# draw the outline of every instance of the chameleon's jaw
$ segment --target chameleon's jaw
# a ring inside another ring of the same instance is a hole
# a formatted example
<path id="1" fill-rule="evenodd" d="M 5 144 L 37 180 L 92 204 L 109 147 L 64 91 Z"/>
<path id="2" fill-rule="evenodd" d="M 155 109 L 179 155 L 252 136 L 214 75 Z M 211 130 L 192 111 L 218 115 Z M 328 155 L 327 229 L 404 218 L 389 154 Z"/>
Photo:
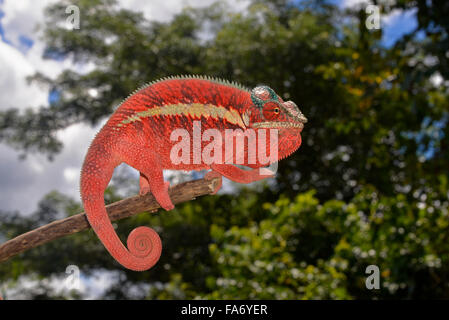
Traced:
<path id="1" fill-rule="evenodd" d="M 283 121 L 270 121 L 256 122 L 252 124 L 252 128 L 262 128 L 281 129 L 286 128 L 299 130 L 301 132 L 304 127 L 304 125 L 308 120 L 295 105 L 293 107 L 289 107 L 289 109 L 286 109 L 289 114 L 286 119 L 283 119 Z M 284 104 L 295 104 L 289 101 Z"/>
<path id="2" fill-rule="evenodd" d="M 301 121 L 297 122 L 263 122 L 253 123 L 252 127 L 257 128 L 269 128 L 273 129 L 280 128 L 292 128 L 299 129 L 301 132 L 304 127 L 304 123 L 308 121 L 307 120 L 304 116 L 304 122 Z"/>

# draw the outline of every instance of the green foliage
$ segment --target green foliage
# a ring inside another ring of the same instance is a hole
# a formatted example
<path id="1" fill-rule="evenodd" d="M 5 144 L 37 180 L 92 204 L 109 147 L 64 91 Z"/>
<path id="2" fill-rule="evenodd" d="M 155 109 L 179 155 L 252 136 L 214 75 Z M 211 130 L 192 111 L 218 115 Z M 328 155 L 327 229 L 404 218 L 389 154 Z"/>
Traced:
<path id="1" fill-rule="evenodd" d="M 120 9 L 110 0 L 83 1 L 75 1 L 83 14 L 80 31 L 69 31 L 59 26 L 68 1 L 62 1 L 47 9 L 48 20 L 43 32 L 47 58 L 69 58 L 75 61 L 95 63 L 95 69 L 85 74 L 67 70 L 53 80 L 37 74 L 32 79 L 59 93 L 60 99 L 48 107 L 22 113 L 14 109 L 0 112 L 0 140 L 26 152 L 41 152 L 54 157 L 62 147 L 55 133 L 77 122 L 96 123 L 109 115 L 120 101 L 143 83 L 168 75 L 195 73 L 232 79 L 250 87 L 263 83 L 269 84 L 285 98 L 296 102 L 309 120 L 303 133 L 303 145 L 293 156 L 280 162 L 277 180 L 260 190 L 242 188 L 231 194 L 204 197 L 179 206 L 172 211 L 153 215 L 143 214 L 117 223 L 117 231 L 123 241 L 132 228 L 139 225 L 150 225 L 160 233 L 164 246 L 160 262 L 148 272 L 138 273 L 125 270 L 115 263 L 91 231 L 57 240 L 23 254 L 0 265 L 0 281 L 11 288 L 16 288 L 30 277 L 42 280 L 63 275 L 68 264 L 77 264 L 85 275 L 109 271 L 114 274 L 112 286 L 100 297 L 122 299 L 130 298 L 187 299 L 194 298 L 303 299 L 448 298 L 448 164 L 448 90 L 446 85 L 436 86 L 429 79 L 437 72 L 447 79 L 448 27 L 443 14 L 448 7 L 436 1 L 397 1 L 397 5 L 382 8 L 386 12 L 399 8 L 417 8 L 419 26 L 388 49 L 380 44 L 382 30 L 373 32 L 364 28 L 364 11 L 343 11 L 322 1 L 300 2 L 257 0 L 244 12 L 234 13 L 221 2 L 204 9 L 186 9 L 166 23 L 148 22 L 141 14 Z M 41 201 L 36 212 L 26 218 L 14 212 L 0 215 L 0 235 L 7 239 L 58 218 L 81 211 L 81 204 L 58 193 L 52 193 Z M 376 264 L 381 270 L 381 290 L 369 290 L 365 288 L 366 266 Z M 118 187 L 127 179 L 122 179 L 108 189 L 104 199 L 111 203 L 120 198 Z M 60 293 L 42 289 L 28 294 L 30 298 L 58 298 Z M 416 36 L 420 31 L 428 35 L 424 39 Z M 436 63 L 427 63 L 428 58 L 437 57 Z"/>

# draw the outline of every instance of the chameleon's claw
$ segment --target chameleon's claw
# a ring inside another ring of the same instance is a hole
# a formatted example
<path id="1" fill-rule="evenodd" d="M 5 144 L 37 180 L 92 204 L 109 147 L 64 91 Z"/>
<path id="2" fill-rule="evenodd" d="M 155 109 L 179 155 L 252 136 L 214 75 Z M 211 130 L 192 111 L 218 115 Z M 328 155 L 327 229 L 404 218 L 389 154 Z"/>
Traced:
<path id="1" fill-rule="evenodd" d="M 173 202 L 172 204 L 170 200 L 170 203 L 165 205 L 161 205 L 162 208 L 167 211 L 173 210 L 175 206 L 174 207 Z"/>

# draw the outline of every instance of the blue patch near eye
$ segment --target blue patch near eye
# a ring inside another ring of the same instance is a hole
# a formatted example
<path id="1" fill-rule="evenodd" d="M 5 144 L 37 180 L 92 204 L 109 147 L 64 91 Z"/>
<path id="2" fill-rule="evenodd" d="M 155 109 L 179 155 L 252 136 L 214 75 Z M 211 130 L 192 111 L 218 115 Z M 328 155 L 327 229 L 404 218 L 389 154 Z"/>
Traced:
<path id="1" fill-rule="evenodd" d="M 256 96 L 254 93 L 251 93 L 251 99 L 254 105 L 260 109 L 264 108 L 263 107 L 263 101 L 257 97 Z"/>
<path id="2" fill-rule="evenodd" d="M 272 100 L 277 101 L 278 101 L 278 99 L 276 93 L 271 88 L 267 87 L 266 88 L 266 89 L 269 93 Z"/>

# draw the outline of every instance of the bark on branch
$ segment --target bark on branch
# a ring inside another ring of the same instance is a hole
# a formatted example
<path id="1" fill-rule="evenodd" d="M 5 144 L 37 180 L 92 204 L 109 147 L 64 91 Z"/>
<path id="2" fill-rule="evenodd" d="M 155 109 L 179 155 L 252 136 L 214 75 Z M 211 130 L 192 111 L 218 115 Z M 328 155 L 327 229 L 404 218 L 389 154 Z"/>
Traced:
<path id="1" fill-rule="evenodd" d="M 61 237 L 79 232 L 86 229 L 90 228 L 87 218 L 84 212 L 79 214 L 55 221 L 51 223 L 30 231 L 6 242 L 0 246 L 0 262 L 3 262 L 14 256 L 27 250 Z M 156 212 L 160 207 L 152 195 L 149 193 L 143 196 L 136 196 L 124 199 L 106 206 L 107 211 L 111 221 L 114 221 L 129 217 L 144 212 Z M 174 186 L 169 189 L 169 193 L 172 201 L 175 205 L 184 202 L 192 200 L 199 196 L 212 194 L 219 182 L 219 178 L 209 180 L 203 179 L 185 182 Z"/>

